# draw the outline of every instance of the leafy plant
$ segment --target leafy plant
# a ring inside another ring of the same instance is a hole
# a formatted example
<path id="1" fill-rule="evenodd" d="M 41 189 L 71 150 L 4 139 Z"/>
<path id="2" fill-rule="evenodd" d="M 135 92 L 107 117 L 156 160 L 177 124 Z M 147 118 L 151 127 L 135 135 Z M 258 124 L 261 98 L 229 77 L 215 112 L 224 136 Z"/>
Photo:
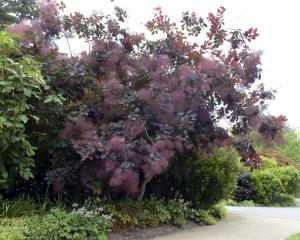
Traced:
<path id="1" fill-rule="evenodd" d="M 4 200 L 0 201 L 0 216 L 4 218 L 16 218 L 24 216 L 29 216 L 33 215 L 37 213 L 37 206 L 33 201 L 33 200 L 28 197 L 22 196 L 24 197 L 21 197 L 16 200 L 11 201 L 7 200 Z"/>
<path id="2" fill-rule="evenodd" d="M 294 204 L 294 200 L 293 197 L 299 192 L 300 182 L 300 175 L 299 171 L 295 168 L 291 166 L 285 167 L 277 167 L 277 163 L 273 160 L 265 159 L 265 164 L 264 168 L 256 170 L 251 174 L 250 179 L 252 185 L 254 189 L 253 200 L 260 204 L 269 205 L 276 204 L 283 205 Z"/>
<path id="3" fill-rule="evenodd" d="M 232 199 L 229 199 L 225 201 L 225 204 L 229 206 L 235 206 L 250 207 L 256 207 L 261 206 L 260 204 L 256 203 L 252 200 L 246 200 L 238 202 Z"/>
<path id="4" fill-rule="evenodd" d="M 11 24 L 19 22 L 26 19 L 30 19 L 34 18 L 38 16 L 37 6 L 37 1 L 35 0 L 28 0 L 24 1 L 18 0 L 2 0 L 0 3 L 0 24 Z"/>
<path id="5" fill-rule="evenodd" d="M 83 240 L 94 239 L 105 240 L 107 232 L 109 232 L 112 226 L 112 224 L 110 220 L 101 215 L 101 213 L 93 214 L 89 212 L 82 209 L 79 209 L 70 213 L 69 213 L 57 208 L 53 208 L 47 215 L 42 218 L 36 217 L 34 220 L 32 217 L 28 223 L 28 228 L 25 233 L 26 239 L 39 240 L 58 240 L 62 239 L 79 240 Z"/>
<path id="6" fill-rule="evenodd" d="M 192 209 L 190 212 L 189 217 L 191 219 L 197 223 L 202 223 L 206 225 L 212 225 L 216 224 L 216 220 L 215 219 L 207 210 L 203 210 L 199 209 L 199 210 Z"/>
<path id="7" fill-rule="evenodd" d="M 0 60 L 0 108 L 5 110 L 0 111 L 0 132 L 1 136 L 0 143 L 0 188 L 7 188 L 13 183 L 15 178 L 20 177 L 26 180 L 33 178 L 32 169 L 34 166 L 34 162 L 33 158 L 36 148 L 32 146 L 26 133 L 26 125 L 31 121 L 39 121 L 38 115 L 34 114 L 34 108 L 32 104 L 33 101 L 42 101 L 43 94 L 46 93 L 49 88 L 40 71 L 40 64 L 36 61 L 30 55 L 22 53 L 20 48 L 16 46 L 15 42 L 11 36 L 5 31 L 0 31 L 0 51 L 1 55 Z M 61 100 L 58 96 L 48 94 L 49 92 L 45 95 L 51 96 L 58 101 Z"/>
<path id="8" fill-rule="evenodd" d="M 176 226 L 183 227 L 186 223 L 186 219 L 188 218 L 190 207 L 190 203 L 186 202 L 181 198 L 176 197 L 175 199 L 170 200 L 167 207 L 169 212 L 170 212 L 171 218 L 171 223 L 175 225 Z"/>
<path id="9" fill-rule="evenodd" d="M 24 233 L 25 232 L 27 228 L 25 219 L 21 218 L 0 218 L 0 240 L 26 240 Z"/>
<path id="10" fill-rule="evenodd" d="M 218 203 L 213 206 L 209 209 L 209 213 L 213 216 L 221 219 L 225 218 L 227 216 L 227 212 L 226 205 L 222 201 Z"/>
<path id="11" fill-rule="evenodd" d="M 193 152 L 187 155 L 178 156 L 173 162 L 169 170 L 161 181 L 169 183 L 171 185 L 165 184 L 166 189 L 159 189 L 159 192 L 166 193 L 168 197 L 170 197 L 168 194 L 174 191 L 179 191 L 186 200 L 191 202 L 197 208 L 208 208 L 223 199 L 230 197 L 234 191 L 237 183 L 238 173 L 241 167 L 240 158 L 236 151 L 231 148 L 216 148 L 209 154 L 203 157 L 196 152 Z"/>

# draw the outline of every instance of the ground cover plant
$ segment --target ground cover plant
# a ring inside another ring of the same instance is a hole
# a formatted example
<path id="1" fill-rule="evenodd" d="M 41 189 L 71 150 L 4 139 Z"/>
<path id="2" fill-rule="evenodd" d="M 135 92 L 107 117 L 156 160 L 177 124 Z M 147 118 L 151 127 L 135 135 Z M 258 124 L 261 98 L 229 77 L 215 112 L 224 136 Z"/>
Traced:
<path id="1" fill-rule="evenodd" d="M 30 240 L 37 239 L 81 239 L 100 239 L 98 240 L 106 239 L 108 233 L 113 230 L 121 231 L 120 230 L 150 227 L 155 227 L 161 224 L 171 224 L 182 228 L 186 224 L 187 220 L 191 220 L 197 223 L 207 225 L 215 224 L 218 219 L 223 219 L 226 215 L 226 210 L 224 205 L 220 203 L 207 210 L 192 208 L 191 204 L 179 198 L 171 200 L 167 202 L 153 197 L 146 200 L 138 202 L 131 200 L 124 201 L 116 203 L 109 203 L 100 199 L 90 198 L 83 205 L 73 204 L 69 208 L 53 207 L 42 215 L 37 206 L 26 209 L 20 205 L 16 206 L 11 202 L 11 208 L 18 210 L 18 214 L 9 215 L 2 209 L 0 212 L 4 217 L 0 219 L 0 239 Z M 29 199 L 19 199 L 26 205 L 31 205 L 33 200 Z"/>

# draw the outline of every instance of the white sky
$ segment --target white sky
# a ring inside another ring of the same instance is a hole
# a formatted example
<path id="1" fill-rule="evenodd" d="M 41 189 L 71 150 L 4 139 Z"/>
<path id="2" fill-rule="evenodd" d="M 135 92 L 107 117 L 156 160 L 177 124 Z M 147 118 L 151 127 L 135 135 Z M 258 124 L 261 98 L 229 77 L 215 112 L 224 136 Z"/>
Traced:
<path id="1" fill-rule="evenodd" d="M 264 52 L 262 60 L 263 68 L 262 82 L 263 80 L 267 87 L 271 87 L 278 90 L 275 101 L 270 102 L 269 112 L 273 114 L 283 114 L 287 116 L 289 120 L 289 124 L 293 127 L 300 129 L 300 108 L 298 105 L 300 102 L 300 66 L 299 62 L 300 50 L 300 29 L 299 25 L 300 21 L 300 0 L 194 0 L 182 0 L 178 1 L 172 0 L 116 0 L 112 3 L 108 0 L 64 0 L 67 6 L 67 10 L 71 12 L 78 11 L 88 14 L 94 11 L 102 11 L 110 14 L 115 4 L 127 10 L 129 15 L 129 26 L 132 31 L 140 32 L 144 31 L 143 25 L 147 20 L 151 19 L 154 7 L 161 6 L 164 12 L 175 20 L 181 16 L 181 12 L 188 10 L 195 12 L 206 18 L 208 12 L 215 12 L 220 5 L 226 7 L 225 21 L 226 27 L 238 28 L 246 30 L 250 27 L 257 27 L 260 35 L 252 46 L 256 49 Z M 77 52 L 82 52 L 83 45 L 74 40 L 71 44 L 72 51 Z M 66 50 L 66 44 L 62 41 L 59 45 Z"/>

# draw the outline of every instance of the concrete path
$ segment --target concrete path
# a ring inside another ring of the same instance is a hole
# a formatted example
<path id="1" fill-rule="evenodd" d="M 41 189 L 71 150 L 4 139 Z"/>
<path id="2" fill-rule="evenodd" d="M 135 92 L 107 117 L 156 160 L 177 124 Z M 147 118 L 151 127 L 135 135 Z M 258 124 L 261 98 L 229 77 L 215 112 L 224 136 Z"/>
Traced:
<path id="1" fill-rule="evenodd" d="M 173 234 L 155 238 L 152 240 L 228 240 L 284 240 L 289 236 L 300 231 L 300 207 L 288 208 L 277 208 L 255 207 L 228 207 L 228 217 L 224 220 L 213 226 L 203 226 L 188 230 L 184 230 Z"/>

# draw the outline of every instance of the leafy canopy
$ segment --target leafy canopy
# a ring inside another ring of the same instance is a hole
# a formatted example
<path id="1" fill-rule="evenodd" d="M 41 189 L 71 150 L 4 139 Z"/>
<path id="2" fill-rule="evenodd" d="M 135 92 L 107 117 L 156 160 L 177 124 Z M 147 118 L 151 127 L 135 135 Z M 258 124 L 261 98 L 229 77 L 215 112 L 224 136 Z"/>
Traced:
<path id="1" fill-rule="evenodd" d="M 68 99 L 69 112 L 62 137 L 69 141 L 81 160 L 77 170 L 81 171 L 82 181 L 88 188 L 93 188 L 93 181 L 104 183 L 98 192 L 124 193 L 129 196 L 142 198 L 147 184 L 155 176 L 165 171 L 173 157 L 178 153 L 185 153 L 197 148 L 200 154 L 209 154 L 213 148 L 233 144 L 232 138 L 224 128 L 220 127 L 220 122 L 225 119 L 232 128 L 234 135 L 244 136 L 249 130 L 258 129 L 269 141 L 277 138 L 286 119 L 282 116 L 276 117 L 264 115 L 265 101 L 274 98 L 274 92 L 265 88 L 261 80 L 261 52 L 251 50 L 249 43 L 258 36 L 257 29 L 251 28 L 245 31 L 226 29 L 224 25 L 225 7 L 220 7 L 215 14 L 210 12 L 206 20 L 195 13 L 185 12 L 179 25 L 173 22 L 163 12 L 161 8 L 156 8 L 153 19 L 146 23 L 147 29 L 153 34 L 159 33 L 161 37 L 156 40 L 147 39 L 144 34 L 130 32 L 124 26 L 127 16 L 125 10 L 115 7 L 115 16 L 96 14 L 88 16 L 78 13 L 62 16 L 59 10 L 64 7 L 54 2 L 42 1 L 39 6 L 39 17 L 27 23 L 18 24 L 6 29 L 10 32 L 19 34 L 23 37 L 19 42 L 24 51 L 33 53 L 47 61 L 46 73 L 52 85 Z M 91 46 L 89 52 L 83 52 L 77 57 L 61 57 L 53 40 L 72 33 L 83 39 Z M 241 155 L 243 161 L 252 166 L 259 164 L 259 160 L 254 150 L 249 154 L 249 144 L 240 144 L 237 148 Z"/>

